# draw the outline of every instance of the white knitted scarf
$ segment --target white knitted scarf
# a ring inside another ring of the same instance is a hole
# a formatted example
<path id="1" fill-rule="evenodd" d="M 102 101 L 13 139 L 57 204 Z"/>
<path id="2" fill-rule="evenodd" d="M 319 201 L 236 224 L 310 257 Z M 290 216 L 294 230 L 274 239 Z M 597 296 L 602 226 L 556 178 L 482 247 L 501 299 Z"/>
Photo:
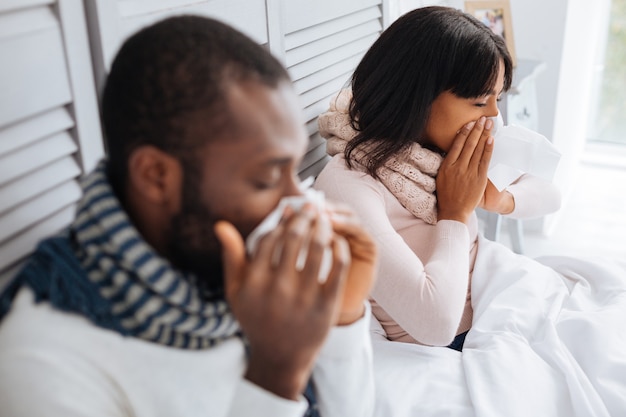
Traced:
<path id="1" fill-rule="evenodd" d="M 404 151 L 388 159 L 377 172 L 381 182 L 398 200 L 410 213 L 430 224 L 437 223 L 436 183 L 435 178 L 441 164 L 443 157 L 437 153 L 424 148 L 417 143 L 413 143 Z M 352 94 L 350 89 L 343 89 L 331 100 L 329 110 L 319 116 L 318 121 L 320 134 L 327 139 L 327 153 L 332 156 L 339 153 L 343 153 L 347 145 L 358 133 L 352 126 L 348 112 Z M 351 154 L 351 159 L 361 165 L 366 165 L 372 145 L 368 144 L 360 144 Z"/>

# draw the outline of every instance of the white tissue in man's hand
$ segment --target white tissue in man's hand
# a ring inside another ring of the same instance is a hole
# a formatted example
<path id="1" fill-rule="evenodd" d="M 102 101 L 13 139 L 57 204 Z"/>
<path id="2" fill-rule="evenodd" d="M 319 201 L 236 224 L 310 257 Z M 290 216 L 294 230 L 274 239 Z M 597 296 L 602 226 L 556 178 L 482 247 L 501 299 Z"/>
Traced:
<path id="1" fill-rule="evenodd" d="M 561 155 L 547 138 L 542 135 L 524 127 L 514 125 L 508 126 L 499 126 L 495 119 L 495 132 L 492 128 L 492 133 L 495 139 L 493 155 L 489 166 L 488 177 L 500 192 L 525 173 L 540 177 L 548 181 L 552 181 L 555 172 Z"/>
<path id="2" fill-rule="evenodd" d="M 304 191 L 304 195 L 287 197 L 282 198 L 277 206 L 250 234 L 246 240 L 246 249 L 249 255 L 254 253 L 260 239 L 266 234 L 276 228 L 286 207 L 289 206 L 296 212 L 302 209 L 305 203 L 311 202 L 321 208 L 324 204 L 325 200 L 323 193 L 319 191 L 310 188 Z M 319 278 L 321 282 L 325 281 L 331 267 L 332 255 L 330 248 L 326 248 L 321 264 Z M 302 270 L 306 261 L 306 257 L 308 252 L 308 244 L 305 245 L 298 256 L 295 269 Z"/>

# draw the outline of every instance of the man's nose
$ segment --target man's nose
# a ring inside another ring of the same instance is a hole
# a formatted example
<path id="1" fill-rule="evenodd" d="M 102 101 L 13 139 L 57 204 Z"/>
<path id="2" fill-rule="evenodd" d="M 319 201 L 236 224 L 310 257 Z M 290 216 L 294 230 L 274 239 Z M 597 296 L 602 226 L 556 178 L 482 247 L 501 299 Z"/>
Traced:
<path id="1" fill-rule="evenodd" d="M 304 195 L 305 190 L 309 188 L 314 182 L 314 177 L 308 177 L 301 181 L 298 176 L 294 176 L 290 182 L 287 188 L 285 196 L 300 196 Z"/>

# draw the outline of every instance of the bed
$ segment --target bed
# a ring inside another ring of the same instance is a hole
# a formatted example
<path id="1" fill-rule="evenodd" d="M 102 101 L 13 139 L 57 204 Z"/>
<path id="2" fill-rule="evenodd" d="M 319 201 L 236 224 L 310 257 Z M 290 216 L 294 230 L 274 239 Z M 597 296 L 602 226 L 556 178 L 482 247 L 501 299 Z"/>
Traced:
<path id="1" fill-rule="evenodd" d="M 462 353 L 443 347 L 432 347 L 388 341 L 381 326 L 376 320 L 372 321 L 372 335 L 377 392 L 377 416 L 466 416 L 495 417 L 534 416 L 601 417 L 626 415 L 626 264 L 597 259 L 584 260 L 564 257 L 545 257 L 534 260 L 514 253 L 499 244 L 481 237 L 472 283 L 473 325 L 467 336 Z"/>

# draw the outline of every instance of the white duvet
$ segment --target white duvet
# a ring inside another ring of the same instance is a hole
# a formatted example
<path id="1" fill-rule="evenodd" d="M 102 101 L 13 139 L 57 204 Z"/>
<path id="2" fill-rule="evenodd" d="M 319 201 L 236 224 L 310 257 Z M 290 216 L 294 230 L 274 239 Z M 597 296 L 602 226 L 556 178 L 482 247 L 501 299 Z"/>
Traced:
<path id="1" fill-rule="evenodd" d="M 388 341 L 380 325 L 374 320 L 372 333 L 377 391 L 377 416 L 392 417 L 415 416 L 470 416 L 519 417 L 542 416 L 584 417 L 626 416 L 626 266 L 615 263 L 560 257 L 546 257 L 535 260 L 514 254 L 503 246 L 480 237 L 478 253 L 472 281 L 473 326 L 467 336 L 462 353 L 447 348 L 431 347 Z"/>

